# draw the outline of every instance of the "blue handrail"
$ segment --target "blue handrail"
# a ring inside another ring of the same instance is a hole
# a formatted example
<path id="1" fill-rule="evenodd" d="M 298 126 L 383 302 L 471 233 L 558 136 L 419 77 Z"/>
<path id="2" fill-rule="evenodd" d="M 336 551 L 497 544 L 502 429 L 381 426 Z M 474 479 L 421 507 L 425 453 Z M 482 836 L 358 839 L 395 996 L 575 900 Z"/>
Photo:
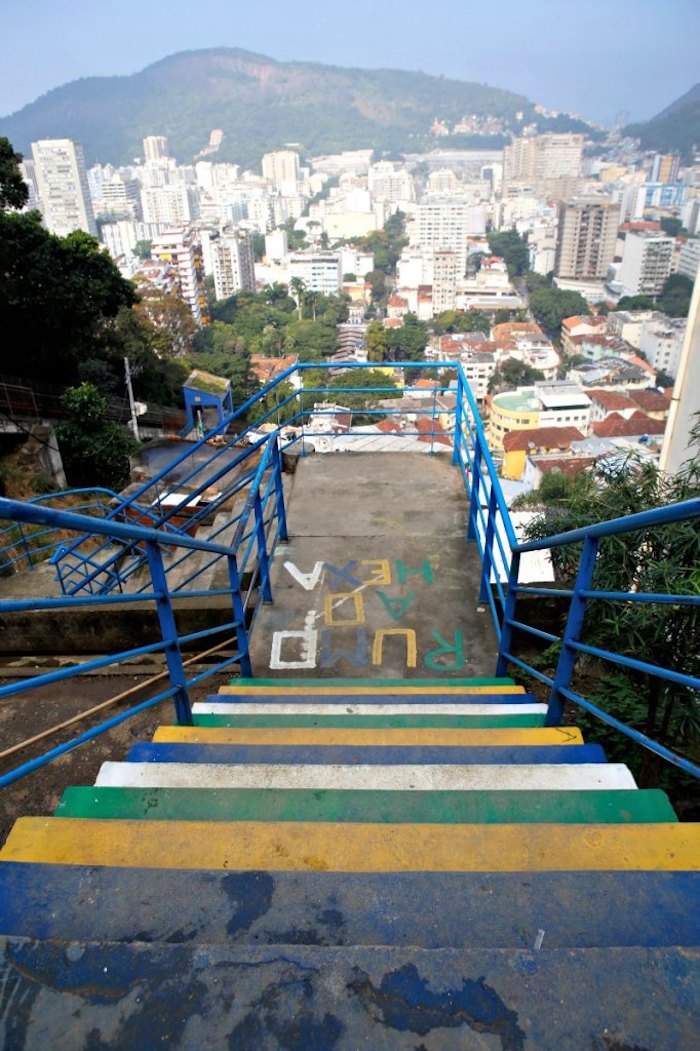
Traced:
<path id="1" fill-rule="evenodd" d="M 288 537 L 277 432 L 265 439 L 260 462 L 252 479 L 245 512 L 237 518 L 236 538 L 224 544 L 170 531 L 146 527 L 129 520 L 125 522 L 89 518 L 83 514 L 0 498 L 0 516 L 19 524 L 44 525 L 53 529 L 93 535 L 131 547 L 144 547 L 151 586 L 127 594 L 67 595 L 43 599 L 20 599 L 0 602 L 0 617 L 26 611 L 117 607 L 138 600 L 155 605 L 160 631 L 160 640 L 45 673 L 0 687 L 0 699 L 118 664 L 135 657 L 163 653 L 170 682 L 169 688 L 70 740 L 0 776 L 1 788 L 166 698 L 172 698 L 178 724 L 192 724 L 189 688 L 236 662 L 243 677 L 253 675 L 249 652 L 249 635 L 255 612 L 253 598 L 258 593 L 264 603 L 272 599 L 269 566 L 277 543 Z M 169 586 L 164 554 L 180 549 L 190 554 L 221 561 L 226 568 L 227 586 L 208 589 Z M 178 632 L 172 603 L 174 596 L 189 598 L 219 596 L 230 600 L 230 613 L 223 612 L 223 623 L 184 634 Z M 182 657 L 182 648 L 195 642 L 234 635 L 234 653 L 188 679 Z M 239 547 L 245 546 L 246 584 L 243 580 L 244 569 L 239 567 Z M 255 518 L 255 523 L 247 527 L 248 518 Z M 248 541 L 252 531 L 254 543 Z"/>

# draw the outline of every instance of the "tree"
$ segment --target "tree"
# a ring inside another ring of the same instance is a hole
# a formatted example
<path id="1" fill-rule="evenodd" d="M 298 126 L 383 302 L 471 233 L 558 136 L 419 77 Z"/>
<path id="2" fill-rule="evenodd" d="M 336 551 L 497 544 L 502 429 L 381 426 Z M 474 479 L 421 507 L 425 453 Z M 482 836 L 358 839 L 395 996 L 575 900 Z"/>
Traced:
<path id="1" fill-rule="evenodd" d="M 670 317 L 676 318 L 687 317 L 693 290 L 693 281 L 685 275 L 680 273 L 674 273 L 669 275 L 656 302 L 657 308 Z"/>
<path id="2" fill-rule="evenodd" d="M 530 265 L 528 244 L 526 235 L 522 237 L 514 230 L 488 233 L 489 247 L 493 255 L 502 257 L 506 263 L 509 275 L 513 277 L 525 274 Z"/>
<path id="3" fill-rule="evenodd" d="M 67 389 L 61 401 L 68 417 L 57 426 L 56 432 L 67 479 L 71 485 L 80 487 L 99 486 L 119 490 L 129 481 L 129 456 L 138 446 L 138 442 L 128 436 L 120 426 L 107 418 L 108 404 L 95 385 L 84 383 L 77 387 Z"/>
<path id="4" fill-rule="evenodd" d="M 149 281 L 137 282 L 139 301 L 134 307 L 135 314 L 148 319 L 154 327 L 153 348 L 159 357 L 170 358 L 181 356 L 191 351 L 193 338 L 198 329 L 189 307 L 181 298 L 167 293 L 158 288 Z"/>
<path id="5" fill-rule="evenodd" d="M 386 344 L 389 351 L 389 360 L 406 360 L 410 361 L 423 360 L 426 347 L 428 343 L 429 333 L 426 323 L 419 321 L 415 314 L 409 312 L 404 316 L 402 327 L 386 330 Z"/>
<path id="6" fill-rule="evenodd" d="M 149 239 L 143 239 L 138 241 L 137 241 L 133 249 L 132 254 L 143 260 L 148 260 L 150 257 L 152 241 Z"/>
<path id="7" fill-rule="evenodd" d="M 365 338 L 368 354 L 368 360 L 371 362 L 379 362 L 387 360 L 388 347 L 386 337 L 387 331 L 380 321 L 371 321 L 368 325 L 365 334 Z"/>
<path id="8" fill-rule="evenodd" d="M 525 386 L 531 386 L 536 382 L 544 380 L 544 373 L 516 359 L 507 358 L 493 374 L 488 384 L 488 394 L 496 394 Z"/>
<path id="9" fill-rule="evenodd" d="M 489 317 L 484 312 L 468 310 L 469 311 L 447 310 L 433 319 L 431 327 L 436 335 L 451 333 L 481 332 L 488 336 L 491 330 L 491 323 Z"/>
<path id="10" fill-rule="evenodd" d="M 700 496 L 700 415 L 692 436 L 694 453 L 677 476 L 664 476 L 655 465 L 632 456 L 611 466 L 599 464 L 591 475 L 580 475 L 575 486 L 569 483 L 555 500 L 539 491 L 545 510 L 525 530 L 529 540 Z M 593 589 L 615 592 L 637 592 L 697 595 L 700 590 L 700 530 L 695 520 L 602 539 L 593 579 Z M 700 616 L 696 606 L 596 601 L 589 602 L 582 640 L 590 645 L 613 649 L 619 654 L 697 676 L 700 672 Z M 592 699 L 611 714 L 673 749 L 696 749 L 700 743 L 700 702 L 696 693 L 647 673 L 585 658 L 580 661 L 577 672 L 593 684 Z M 628 740 L 584 713 L 581 720 L 586 735 L 604 741 L 611 760 L 628 761 L 643 786 L 658 782 L 662 762 L 646 750 L 640 754 Z M 580 545 L 555 549 L 554 562 L 557 579 L 569 586 L 577 571 Z"/>
<path id="11" fill-rule="evenodd" d="M 13 209 L 22 209 L 28 201 L 28 189 L 22 177 L 19 166 L 22 159 L 22 155 L 14 151 L 10 142 L 6 137 L 0 137 L 0 210 Z"/>
<path id="12" fill-rule="evenodd" d="M 663 216 L 660 219 L 660 224 L 664 233 L 672 237 L 676 237 L 681 233 L 685 232 L 682 221 L 679 217 Z"/>
<path id="13" fill-rule="evenodd" d="M 302 278 L 294 277 L 289 281 L 289 290 L 296 303 L 298 312 L 298 317 L 301 321 L 302 315 L 302 309 L 307 289 L 306 290 L 306 285 Z"/>
<path id="14" fill-rule="evenodd" d="M 530 292 L 530 308 L 537 321 L 551 338 L 559 338 L 561 330 L 561 324 L 564 318 L 575 315 L 590 315 L 591 311 L 584 297 L 577 292 L 563 290 L 554 285 L 546 283 Z"/>

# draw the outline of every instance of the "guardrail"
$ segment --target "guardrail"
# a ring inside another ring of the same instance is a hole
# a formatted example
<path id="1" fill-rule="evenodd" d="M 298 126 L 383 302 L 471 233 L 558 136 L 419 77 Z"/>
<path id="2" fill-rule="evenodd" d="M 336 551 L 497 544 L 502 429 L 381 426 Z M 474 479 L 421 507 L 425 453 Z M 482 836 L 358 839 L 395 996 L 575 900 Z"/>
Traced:
<path id="1" fill-rule="evenodd" d="M 698 518 L 700 499 L 525 544 L 518 540 L 487 442 L 478 406 L 461 365 L 425 362 L 346 363 L 305 363 L 289 368 L 134 493 L 118 510 L 124 515 L 166 488 L 173 467 L 184 470 L 184 483 L 190 487 L 179 503 L 163 512 L 156 499 L 150 504 L 162 528 L 198 493 L 226 476 L 232 461 L 223 456 L 264 423 L 278 422 L 282 438 L 273 445 L 256 436 L 247 451 L 233 453 L 233 464 L 253 486 L 239 520 L 234 520 L 235 544 L 246 553 L 270 530 L 272 520 L 282 521 L 279 454 L 297 444 L 303 456 L 309 444 L 328 437 L 328 449 L 347 447 L 359 437 L 416 438 L 427 451 L 450 450 L 453 464 L 460 470 L 468 498 L 466 539 L 476 545 L 481 561 L 480 599 L 489 606 L 499 645 L 497 674 L 504 674 L 511 664 L 550 688 L 548 724 L 560 722 L 563 701 L 571 701 L 686 773 L 698 778 L 700 767 L 613 716 L 571 688 L 578 656 L 584 654 L 603 662 L 640 671 L 693 692 L 700 690 L 700 678 L 581 641 L 587 604 L 593 600 L 617 603 L 639 602 L 698 607 L 698 595 L 602 591 L 591 587 L 599 539 L 641 528 L 655 530 L 671 522 Z M 397 395 L 390 385 L 368 388 L 358 383 L 303 386 L 309 370 L 341 372 L 376 368 L 410 371 L 439 369 L 441 378 L 428 393 L 424 407 L 392 408 L 388 400 L 378 404 L 376 395 Z M 521 557 L 529 552 L 546 551 L 574 544 L 584 545 L 574 588 L 532 587 L 520 583 Z M 569 599 L 569 613 L 561 636 L 524 623 L 518 614 L 517 597 L 529 595 Z M 513 652 L 514 630 L 549 644 L 561 643 L 561 654 L 554 677 L 548 676 Z M 356 411 L 369 422 L 357 427 L 338 426 L 338 410 L 325 407 L 322 398 L 330 396 L 342 405 L 343 395 L 372 395 Z M 264 558 L 258 563 L 259 583 L 264 598 L 269 594 L 269 567 Z M 170 590 L 190 586 L 208 567 L 199 565 Z M 223 484 L 226 495 L 235 495 L 239 483 L 234 479 Z M 289 391 L 283 384 L 300 377 L 300 388 Z M 88 584 L 97 579 L 100 570 L 93 568 L 85 575 Z M 378 429 L 372 421 L 402 419 Z M 246 458 L 260 454 L 259 462 L 244 468 Z M 165 571 L 166 575 L 183 564 L 183 557 Z M 256 414 L 254 422 L 244 423 L 247 413 Z M 214 437 L 222 443 L 219 449 L 211 450 Z M 239 427 L 239 434 L 228 436 L 230 427 Z"/>
<path id="2" fill-rule="evenodd" d="M 21 524 L 100 536 L 130 547 L 140 545 L 148 570 L 148 583 L 128 593 L 0 601 L 0 617 L 28 611 L 114 608 L 139 600 L 155 604 L 160 632 L 160 641 L 121 651 L 0 687 L 0 699 L 120 664 L 135 657 L 164 654 L 170 684 L 168 688 L 40 756 L 0 776 L 1 788 L 167 698 L 172 698 L 178 724 L 192 724 L 189 688 L 233 664 L 238 664 L 241 676 L 251 677 L 249 635 L 258 606 L 254 600 L 258 594 L 262 602 L 272 601 L 269 566 L 278 542 L 288 539 L 277 434 L 269 436 L 248 487 L 245 505 L 236 520 L 234 537 L 224 543 L 144 527 L 132 521 L 95 520 L 73 512 L 61 511 L 35 504 L 0 499 L 0 517 Z M 223 597 L 230 601 L 230 614 L 222 624 L 186 634 L 178 633 L 172 597 L 189 599 Z M 235 640 L 234 654 L 189 678 L 182 657 L 183 646 L 225 635 Z M 200 559 L 200 564 L 174 587 L 168 586 L 168 576 L 183 556 L 167 565 L 168 555 L 181 550 Z M 203 570 L 218 562 L 225 568 L 226 583 L 212 588 L 192 587 Z"/>

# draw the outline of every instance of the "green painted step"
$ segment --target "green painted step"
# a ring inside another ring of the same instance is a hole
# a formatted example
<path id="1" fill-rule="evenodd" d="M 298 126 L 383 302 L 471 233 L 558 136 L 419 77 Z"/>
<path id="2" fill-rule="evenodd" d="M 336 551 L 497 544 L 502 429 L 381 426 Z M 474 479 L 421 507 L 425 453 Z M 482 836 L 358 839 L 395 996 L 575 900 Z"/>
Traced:
<path id="1" fill-rule="evenodd" d="M 327 728 L 379 728 L 462 728 L 469 729 L 492 728 L 539 728 L 544 726 L 544 714 L 494 716 L 482 715 L 444 716 L 437 714 L 411 715 L 354 715 L 350 714 L 328 715 L 301 714 L 297 715 L 240 715 L 194 714 L 194 725 L 200 727 L 290 728 L 322 727 Z"/>
<path id="2" fill-rule="evenodd" d="M 433 678 L 395 678 L 349 677 L 344 678 L 324 677 L 319 678 L 283 677 L 265 678 L 232 678 L 229 684 L 233 686 L 283 686 L 287 685 L 302 686 L 367 686 L 383 687 L 394 686 L 417 687 L 422 685 L 431 687 L 442 686 L 481 686 L 516 685 L 515 680 L 507 677 L 493 678 L 454 678 L 445 676 Z"/>
<path id="3" fill-rule="evenodd" d="M 55 812 L 57 817 L 214 821 L 300 821 L 465 824 L 536 823 L 637 823 L 676 822 L 677 818 L 665 793 L 659 790 L 543 791 L 440 791 L 318 790 L 190 789 L 90 787 L 71 787 L 66 790 Z"/>

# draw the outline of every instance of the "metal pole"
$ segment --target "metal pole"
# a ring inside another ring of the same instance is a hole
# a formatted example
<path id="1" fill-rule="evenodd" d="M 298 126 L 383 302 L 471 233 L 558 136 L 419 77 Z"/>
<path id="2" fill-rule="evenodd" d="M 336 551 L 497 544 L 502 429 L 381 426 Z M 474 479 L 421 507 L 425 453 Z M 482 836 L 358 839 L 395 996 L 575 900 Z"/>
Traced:
<path id="1" fill-rule="evenodd" d="M 132 375 L 128 357 L 124 357 L 125 375 L 125 379 L 128 395 L 131 418 L 131 427 L 133 435 L 136 440 L 140 440 L 138 424 L 138 420 L 136 412 L 132 384 Z"/>

